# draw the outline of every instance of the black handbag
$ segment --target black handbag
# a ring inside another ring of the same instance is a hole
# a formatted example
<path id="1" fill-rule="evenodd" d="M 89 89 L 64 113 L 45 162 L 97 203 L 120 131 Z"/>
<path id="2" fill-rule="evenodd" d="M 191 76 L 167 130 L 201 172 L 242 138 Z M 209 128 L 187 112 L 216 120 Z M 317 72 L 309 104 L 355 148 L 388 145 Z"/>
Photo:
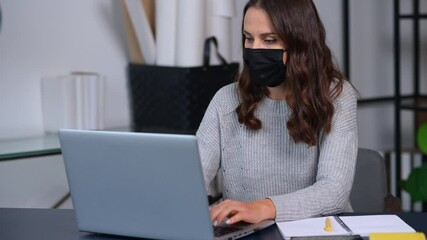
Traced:
<path id="1" fill-rule="evenodd" d="M 129 64 L 128 69 L 128 74 L 130 86 L 131 106 L 133 127 L 135 131 L 181 133 L 194 134 L 197 130 L 209 103 L 216 92 L 222 87 L 234 81 L 235 77 L 239 70 L 239 63 L 227 63 L 218 50 L 218 44 L 215 37 L 211 37 L 206 39 L 204 46 L 203 66 L 197 67 L 174 67 L 158 66 L 139 64 Z M 210 47 L 213 43 L 216 49 L 216 54 L 222 65 L 210 66 Z"/>

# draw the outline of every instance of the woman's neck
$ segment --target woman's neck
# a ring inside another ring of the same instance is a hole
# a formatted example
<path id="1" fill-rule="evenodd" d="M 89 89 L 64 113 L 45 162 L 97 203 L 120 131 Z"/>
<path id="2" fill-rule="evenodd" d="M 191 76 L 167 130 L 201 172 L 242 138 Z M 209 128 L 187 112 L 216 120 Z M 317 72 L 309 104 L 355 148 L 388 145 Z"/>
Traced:
<path id="1" fill-rule="evenodd" d="M 270 99 L 277 100 L 285 100 L 286 94 L 285 88 L 284 87 L 284 83 L 282 83 L 282 84 L 276 87 L 267 87 L 268 91 L 268 96 Z"/>

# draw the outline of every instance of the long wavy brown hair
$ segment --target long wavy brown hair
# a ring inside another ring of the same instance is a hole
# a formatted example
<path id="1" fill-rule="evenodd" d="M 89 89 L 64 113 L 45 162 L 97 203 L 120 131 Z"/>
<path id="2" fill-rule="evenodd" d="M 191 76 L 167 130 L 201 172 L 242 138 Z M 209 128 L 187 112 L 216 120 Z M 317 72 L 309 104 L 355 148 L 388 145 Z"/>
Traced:
<path id="1" fill-rule="evenodd" d="M 317 145 L 320 131 L 330 132 L 334 110 L 333 101 L 341 92 L 345 78 L 333 60 L 332 54 L 326 43 L 326 33 L 315 6 L 312 0 L 250 0 L 244 8 L 243 17 L 251 6 L 263 9 L 268 15 L 276 32 L 287 47 L 288 56 L 286 66 L 286 76 L 285 87 L 286 95 L 285 99 L 292 112 L 287 123 L 287 127 L 292 138 L 296 143 L 303 142 L 311 146 Z M 241 99 L 241 103 L 236 109 L 238 116 L 238 121 L 254 131 L 263 127 L 261 121 L 254 115 L 258 102 L 268 93 L 268 89 L 251 81 L 249 75 L 248 68 L 245 63 L 241 72 L 237 78 L 238 84 L 238 89 Z M 244 46 L 245 40 L 242 21 L 242 46 Z"/>

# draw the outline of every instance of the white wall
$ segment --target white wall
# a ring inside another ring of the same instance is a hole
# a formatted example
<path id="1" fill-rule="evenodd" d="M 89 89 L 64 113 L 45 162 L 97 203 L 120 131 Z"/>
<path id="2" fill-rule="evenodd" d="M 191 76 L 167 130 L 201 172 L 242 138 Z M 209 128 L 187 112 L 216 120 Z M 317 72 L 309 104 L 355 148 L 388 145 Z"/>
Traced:
<path id="1" fill-rule="evenodd" d="M 382 0 L 370 1 L 362 0 L 360 1 L 350 1 L 351 16 L 350 17 L 350 33 L 351 37 L 350 50 L 351 57 L 350 62 L 350 77 L 352 82 L 359 92 L 362 99 L 375 97 L 392 96 L 394 92 L 393 55 L 393 1 Z M 393 149 L 394 139 L 394 109 L 392 101 L 391 103 L 366 105 L 359 106 L 358 110 L 359 136 L 359 143 L 360 147 L 372 148 L 382 150 Z"/>
<path id="2" fill-rule="evenodd" d="M 0 119 L 0 138 L 7 138 L 41 134 L 43 129 L 40 93 L 40 77 L 68 74 L 72 71 L 87 71 L 98 72 L 106 77 L 106 107 L 105 118 L 107 127 L 129 125 L 129 115 L 125 68 L 127 62 L 126 47 L 122 32 L 121 19 L 119 15 L 118 1 L 110 0 L 42 0 L 38 1 L 26 0 L 13 1 L 5 0 L 0 0 L 3 12 L 3 24 L 0 34 L 0 109 L 2 113 Z"/>

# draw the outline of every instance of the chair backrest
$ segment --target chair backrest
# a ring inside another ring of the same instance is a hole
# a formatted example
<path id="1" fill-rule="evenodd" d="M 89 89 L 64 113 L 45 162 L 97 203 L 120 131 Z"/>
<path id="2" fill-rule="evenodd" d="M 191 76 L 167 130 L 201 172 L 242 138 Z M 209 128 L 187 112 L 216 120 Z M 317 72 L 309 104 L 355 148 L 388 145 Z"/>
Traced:
<path id="1" fill-rule="evenodd" d="M 355 212 L 381 212 L 385 211 L 385 199 L 387 195 L 387 185 L 385 165 L 385 160 L 379 153 L 373 150 L 359 148 L 358 151 L 356 168 L 353 186 L 350 196 L 350 201 Z"/>

